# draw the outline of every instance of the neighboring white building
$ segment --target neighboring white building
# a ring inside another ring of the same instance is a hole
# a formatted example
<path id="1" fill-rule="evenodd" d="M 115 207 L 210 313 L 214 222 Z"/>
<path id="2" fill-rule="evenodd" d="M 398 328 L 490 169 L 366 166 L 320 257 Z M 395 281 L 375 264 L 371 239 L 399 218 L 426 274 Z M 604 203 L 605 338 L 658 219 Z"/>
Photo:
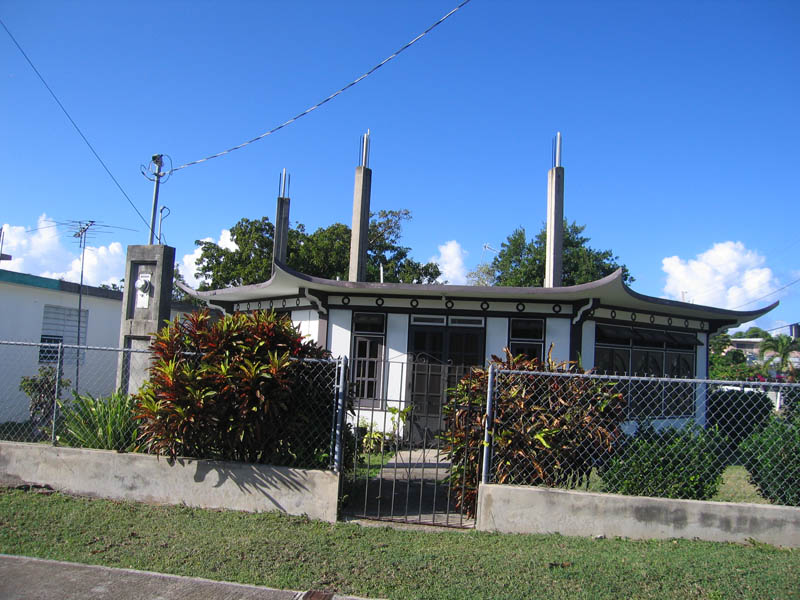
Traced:
<path id="1" fill-rule="evenodd" d="M 79 285 L 71 282 L 0 269 L 0 341 L 30 342 L 115 348 L 119 345 L 122 302 L 122 292 L 84 285 L 81 300 L 81 318 L 78 322 Z M 40 366 L 56 365 L 56 353 L 53 347 L 23 346 L 0 344 L 0 358 L 3 376 L 0 380 L 0 422 L 27 420 L 29 399 L 19 388 L 20 377 L 37 375 Z M 81 351 L 80 357 L 76 349 L 65 349 L 63 356 L 64 377 L 74 383 L 76 368 L 80 379 L 80 391 L 94 394 L 107 395 L 114 391 L 118 353 L 111 351 Z M 190 304 L 173 306 L 172 316 L 191 310 Z"/>

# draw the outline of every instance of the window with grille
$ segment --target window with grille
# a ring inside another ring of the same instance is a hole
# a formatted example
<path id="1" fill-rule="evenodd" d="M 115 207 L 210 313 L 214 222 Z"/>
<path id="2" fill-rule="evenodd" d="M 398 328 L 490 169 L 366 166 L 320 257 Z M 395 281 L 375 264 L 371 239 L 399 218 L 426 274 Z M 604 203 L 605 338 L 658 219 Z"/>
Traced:
<path id="1" fill-rule="evenodd" d="M 532 359 L 535 358 L 541 360 L 543 356 L 544 336 L 544 319 L 536 319 L 510 318 L 509 323 L 509 349 L 513 355 L 523 354 Z"/>
<path id="2" fill-rule="evenodd" d="M 696 347 L 702 344 L 694 334 L 680 332 L 601 324 L 596 325 L 595 372 L 602 374 L 630 375 L 646 377 L 685 379 L 695 377 Z M 694 393 L 691 384 L 639 381 L 628 383 L 629 406 L 633 417 L 642 418 L 691 416 L 694 412 Z"/>
<path id="3" fill-rule="evenodd" d="M 386 315 L 379 313 L 353 313 L 353 337 L 351 379 L 354 398 L 359 407 L 381 408 L 383 400 L 382 387 L 384 347 L 385 343 Z"/>

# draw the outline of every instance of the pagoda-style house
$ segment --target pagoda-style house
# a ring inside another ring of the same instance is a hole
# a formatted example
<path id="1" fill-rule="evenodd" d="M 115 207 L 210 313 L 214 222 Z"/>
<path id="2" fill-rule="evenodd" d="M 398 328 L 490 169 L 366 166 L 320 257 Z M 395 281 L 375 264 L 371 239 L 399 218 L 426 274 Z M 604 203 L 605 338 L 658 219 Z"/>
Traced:
<path id="1" fill-rule="evenodd" d="M 560 163 L 560 149 L 556 150 L 548 184 L 548 249 L 545 287 L 510 287 L 364 282 L 371 173 L 367 165 L 368 137 L 362 145 L 362 164 L 357 167 L 349 281 L 328 280 L 293 271 L 285 265 L 289 198 L 279 198 L 273 273 L 268 281 L 253 285 L 191 293 L 223 311 L 275 310 L 288 313 L 301 330 L 336 357 L 349 357 L 351 386 L 360 415 L 382 426 L 392 418 L 387 410 L 412 406 L 419 428 L 435 428 L 433 420 L 440 418 L 444 392 L 468 366 L 485 364 L 493 354 L 500 355 L 504 349 L 541 358 L 552 348 L 552 359 L 578 361 L 582 368 L 604 373 L 699 379 L 708 377 L 708 341 L 710 334 L 756 319 L 774 308 L 778 303 L 753 311 L 733 311 L 637 294 L 624 283 L 621 269 L 598 281 L 567 287 L 560 286 L 564 170 Z M 649 407 L 647 417 L 655 423 L 679 425 L 692 419 L 703 425 L 706 405 L 690 385 L 685 393 L 665 394 L 660 407 Z"/>

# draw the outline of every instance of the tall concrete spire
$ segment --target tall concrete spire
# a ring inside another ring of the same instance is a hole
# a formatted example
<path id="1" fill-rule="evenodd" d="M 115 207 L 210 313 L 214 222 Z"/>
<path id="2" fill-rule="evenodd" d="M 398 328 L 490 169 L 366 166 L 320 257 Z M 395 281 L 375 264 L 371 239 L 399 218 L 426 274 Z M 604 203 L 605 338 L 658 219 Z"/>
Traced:
<path id="1" fill-rule="evenodd" d="M 562 142 L 561 133 L 558 132 L 554 143 L 553 160 L 553 166 L 548 173 L 547 205 L 546 244 L 546 256 L 544 288 L 560 287 L 562 283 L 563 227 L 564 199 L 564 169 L 561 165 L 561 148 Z"/>
<path id="2" fill-rule="evenodd" d="M 368 165 L 370 144 L 370 134 L 369 130 L 361 137 L 360 165 L 356 167 L 355 178 L 353 213 L 348 281 L 366 281 L 366 271 L 371 188 L 371 180 L 372 172 Z"/>
<path id="3" fill-rule="evenodd" d="M 289 187 L 290 177 L 285 168 L 281 172 L 279 179 L 279 188 L 277 202 L 275 222 L 272 263 L 272 273 L 275 274 L 275 260 L 285 264 L 287 259 L 287 252 L 289 221 L 290 200 L 289 195 Z"/>

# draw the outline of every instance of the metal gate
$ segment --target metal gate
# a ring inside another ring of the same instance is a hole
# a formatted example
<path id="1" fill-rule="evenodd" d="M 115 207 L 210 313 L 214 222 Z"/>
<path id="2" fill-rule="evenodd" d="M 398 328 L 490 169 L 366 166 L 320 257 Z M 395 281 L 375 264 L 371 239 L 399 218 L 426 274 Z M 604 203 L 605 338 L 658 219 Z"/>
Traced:
<path id="1" fill-rule="evenodd" d="M 455 527 L 473 527 L 474 519 L 468 517 L 458 498 L 467 495 L 467 472 L 480 473 L 480 466 L 474 456 L 453 464 L 450 457 L 449 442 L 457 409 L 484 412 L 482 406 L 459 407 L 449 390 L 470 370 L 469 366 L 450 364 L 420 352 L 412 360 L 397 362 L 369 359 L 353 361 L 349 372 L 352 409 L 348 417 L 355 439 L 355 453 L 344 472 L 343 513 L 351 517 Z"/>

